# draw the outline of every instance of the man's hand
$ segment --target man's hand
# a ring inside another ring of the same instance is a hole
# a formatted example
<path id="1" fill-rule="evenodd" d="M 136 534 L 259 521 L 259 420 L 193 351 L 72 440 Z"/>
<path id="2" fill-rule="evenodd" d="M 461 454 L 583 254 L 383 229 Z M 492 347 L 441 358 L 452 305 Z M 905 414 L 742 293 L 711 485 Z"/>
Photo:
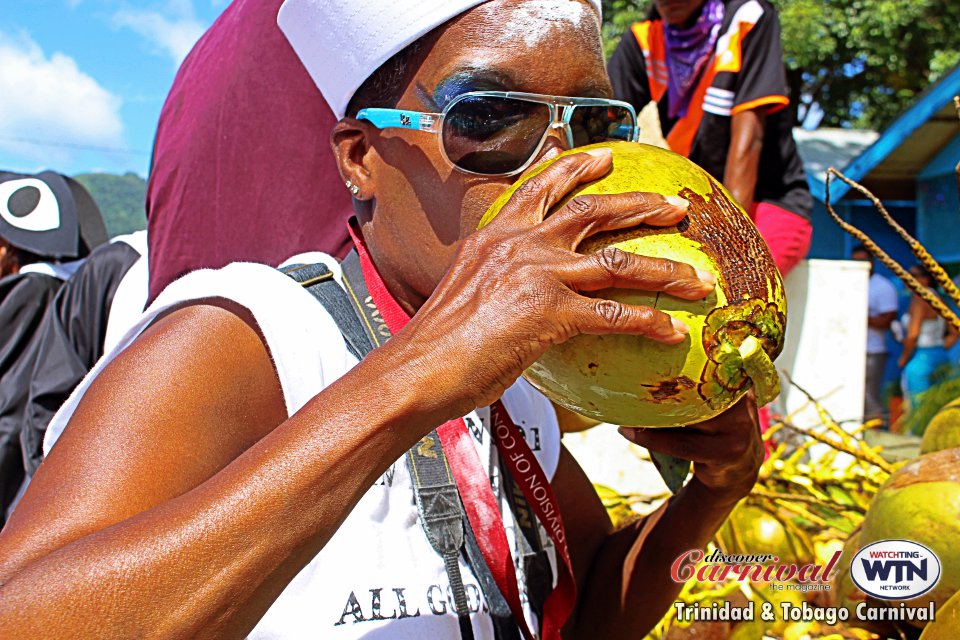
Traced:
<path id="1" fill-rule="evenodd" d="M 749 395 L 717 418 L 692 426 L 670 429 L 621 428 L 621 433 L 632 442 L 657 451 L 694 461 L 694 478 L 653 513 L 614 532 L 594 493 L 593 504 L 583 497 L 590 488 L 586 477 L 579 468 L 570 471 L 572 457 L 563 455 L 554 483 L 565 519 L 581 596 L 575 615 L 565 634 L 565 638 L 643 638 L 676 599 L 682 585 L 672 580 L 671 565 L 678 556 L 691 549 L 704 548 L 739 500 L 750 492 L 764 455 L 753 394 Z M 574 483 L 578 476 L 583 487 L 577 490 Z M 606 525 L 590 524 L 590 517 Z"/>
<path id="2" fill-rule="evenodd" d="M 579 195 L 560 205 L 571 191 L 610 172 L 613 162 L 610 151 L 597 149 L 563 157 L 519 187 L 490 223 L 461 242 L 453 264 L 425 304 L 387 346 L 391 349 L 405 349 L 408 366 L 414 363 L 428 378 L 423 383 L 448 419 L 493 402 L 549 347 L 580 334 L 638 334 L 668 345 L 682 343 L 688 330 L 685 324 L 654 308 L 594 297 L 590 294 L 612 287 L 664 292 L 685 300 L 700 300 L 714 290 L 715 277 L 680 262 L 634 254 L 610 247 L 583 256 L 577 250 L 583 240 L 599 233 L 641 225 L 673 226 L 686 217 L 688 203 L 680 197 L 646 193 Z"/>
<path id="3" fill-rule="evenodd" d="M 755 400 L 751 392 L 729 410 L 710 420 L 686 427 L 666 429 L 652 429 L 621 427 L 619 432 L 631 442 L 649 449 L 688 460 L 694 461 L 694 478 L 718 497 L 735 501 L 747 494 L 754 485 L 764 454 Z"/>

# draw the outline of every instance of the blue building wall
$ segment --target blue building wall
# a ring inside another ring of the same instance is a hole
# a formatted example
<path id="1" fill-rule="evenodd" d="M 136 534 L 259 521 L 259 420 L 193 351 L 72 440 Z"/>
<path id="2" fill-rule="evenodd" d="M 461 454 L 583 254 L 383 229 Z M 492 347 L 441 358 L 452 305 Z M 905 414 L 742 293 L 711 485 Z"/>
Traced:
<path id="1" fill-rule="evenodd" d="M 918 240 L 942 263 L 960 263 L 960 193 L 955 165 L 960 161 L 960 133 L 917 175 L 917 198 L 918 204 L 917 225 Z"/>
<path id="2" fill-rule="evenodd" d="M 870 202 L 865 200 L 843 200 L 834 206 L 835 211 L 845 220 L 864 232 L 897 261 L 907 267 L 916 261 L 909 248 L 884 221 L 881 216 Z M 851 249 L 860 243 L 840 228 L 828 214 L 823 203 L 818 201 L 814 205 L 812 219 L 814 232 L 809 257 L 824 259 L 845 259 L 849 257 Z M 916 201 L 892 201 L 884 204 L 892 217 L 911 235 L 917 232 Z M 891 272 L 881 265 L 877 266 L 884 275 L 892 276 Z"/>

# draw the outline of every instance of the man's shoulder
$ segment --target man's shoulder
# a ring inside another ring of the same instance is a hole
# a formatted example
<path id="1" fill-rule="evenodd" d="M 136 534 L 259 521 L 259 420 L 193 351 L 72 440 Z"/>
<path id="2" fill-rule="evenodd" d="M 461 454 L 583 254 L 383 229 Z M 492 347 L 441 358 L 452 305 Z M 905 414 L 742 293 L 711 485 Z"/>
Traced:
<path id="1" fill-rule="evenodd" d="M 899 297 L 896 287 L 890 279 L 882 275 L 874 273 L 869 280 L 869 286 L 871 295 L 881 297 L 884 299 L 891 299 L 895 300 Z"/>
<path id="2" fill-rule="evenodd" d="M 747 23 L 755 26 L 770 19 L 777 20 L 777 10 L 768 0 L 728 0 L 725 5 L 722 33 L 726 33 L 732 28 L 740 28 L 736 25 Z"/>
<path id="3" fill-rule="evenodd" d="M 735 15 L 737 11 L 744 7 L 748 7 L 751 10 L 775 15 L 777 12 L 775 6 L 768 0 L 728 0 L 725 4 L 725 15 Z"/>

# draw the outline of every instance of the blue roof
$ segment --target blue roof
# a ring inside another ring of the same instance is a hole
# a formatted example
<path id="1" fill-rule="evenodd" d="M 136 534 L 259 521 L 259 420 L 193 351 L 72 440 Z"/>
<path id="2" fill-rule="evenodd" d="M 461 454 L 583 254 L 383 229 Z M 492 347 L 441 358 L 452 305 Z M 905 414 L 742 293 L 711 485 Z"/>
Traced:
<path id="1" fill-rule="evenodd" d="M 931 178 L 955 172 L 958 161 L 960 158 L 960 134 L 957 134 L 930 162 L 917 176 L 918 179 L 924 179 Z"/>
<path id="2" fill-rule="evenodd" d="M 882 133 L 878 139 L 845 167 L 841 167 L 845 176 L 859 183 L 887 157 L 940 110 L 952 101 L 953 96 L 960 94 L 960 64 L 946 76 L 925 91 L 910 108 L 902 114 Z M 822 203 L 826 199 L 825 182 L 808 175 L 808 180 L 812 195 Z M 833 180 L 831 186 L 831 204 L 835 204 L 849 191 L 850 187 L 838 180 Z"/>

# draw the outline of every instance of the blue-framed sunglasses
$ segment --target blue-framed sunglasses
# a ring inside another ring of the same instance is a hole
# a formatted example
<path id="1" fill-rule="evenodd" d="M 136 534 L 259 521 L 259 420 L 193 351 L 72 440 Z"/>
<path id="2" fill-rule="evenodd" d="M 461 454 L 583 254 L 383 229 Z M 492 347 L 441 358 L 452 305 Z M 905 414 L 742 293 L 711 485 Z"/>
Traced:
<path id="1" fill-rule="evenodd" d="M 398 109 L 366 108 L 360 110 L 356 118 L 369 121 L 378 128 L 403 128 L 439 134 L 440 148 L 443 155 L 458 170 L 468 173 L 489 176 L 512 176 L 524 171 L 537 157 L 552 129 L 564 129 L 569 147 L 577 147 L 612 140 L 636 141 L 638 134 L 636 115 L 632 105 L 621 101 L 599 98 L 554 96 L 522 92 L 474 91 L 458 95 L 439 113 L 428 113 Z"/>

